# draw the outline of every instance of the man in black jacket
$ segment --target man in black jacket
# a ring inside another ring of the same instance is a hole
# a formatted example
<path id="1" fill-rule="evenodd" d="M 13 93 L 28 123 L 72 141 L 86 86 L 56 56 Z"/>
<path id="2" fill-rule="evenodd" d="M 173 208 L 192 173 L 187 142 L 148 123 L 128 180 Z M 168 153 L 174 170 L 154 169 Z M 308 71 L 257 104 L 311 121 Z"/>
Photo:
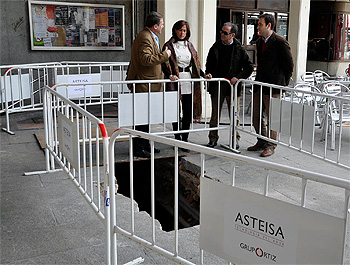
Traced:
<path id="1" fill-rule="evenodd" d="M 278 35 L 273 31 L 275 24 L 275 20 L 273 16 L 269 14 L 263 14 L 259 16 L 258 29 L 261 36 L 257 41 L 257 68 L 255 80 L 266 83 L 287 86 L 292 75 L 294 65 L 290 47 L 287 41 L 282 37 Z M 270 109 L 270 88 L 266 87 L 262 87 L 262 96 L 260 93 L 260 86 L 255 86 L 253 94 L 253 123 L 256 133 L 260 134 L 260 124 L 261 126 L 261 135 L 276 140 L 277 138 L 277 132 L 270 129 L 270 134 L 268 134 L 269 115 Z M 257 142 L 254 146 L 248 147 L 247 151 L 254 151 L 263 150 L 260 156 L 264 157 L 271 156 L 274 152 L 277 144 L 258 138 Z M 272 89 L 271 94 L 273 98 L 280 98 L 280 89 Z M 262 98 L 262 117 L 260 117 L 260 95 Z M 264 115 L 264 109 L 265 111 L 265 118 Z"/>
<path id="2" fill-rule="evenodd" d="M 238 79 L 245 79 L 249 77 L 253 70 L 253 64 L 246 51 L 235 37 L 238 30 L 238 27 L 234 24 L 230 22 L 225 22 L 222 28 L 220 40 L 216 41 L 210 49 L 207 57 L 206 66 L 206 74 L 215 78 L 225 78 L 230 80 L 230 84 L 234 86 Z M 210 82 L 208 90 L 211 96 L 212 107 L 212 111 L 210 123 L 210 127 L 217 127 L 221 113 L 223 103 L 225 99 L 230 110 L 231 94 L 231 86 L 224 82 L 220 82 L 220 95 L 218 95 L 218 82 Z M 214 148 L 217 144 L 219 138 L 217 129 L 209 132 L 209 142 L 206 146 Z M 237 124 L 239 124 L 239 99 L 240 101 L 241 87 L 237 92 L 238 97 L 237 100 L 238 104 L 237 105 Z M 237 130 L 236 137 L 237 135 L 237 141 L 241 138 Z M 239 148 L 238 141 L 235 149 Z M 218 98 L 219 100 L 219 109 L 218 106 Z"/>

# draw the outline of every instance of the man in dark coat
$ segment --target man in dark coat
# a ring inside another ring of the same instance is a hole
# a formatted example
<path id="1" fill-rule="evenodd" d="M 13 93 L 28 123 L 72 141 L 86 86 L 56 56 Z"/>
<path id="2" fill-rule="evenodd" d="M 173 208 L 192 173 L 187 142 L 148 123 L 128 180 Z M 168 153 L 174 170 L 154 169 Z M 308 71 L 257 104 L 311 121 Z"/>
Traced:
<path id="1" fill-rule="evenodd" d="M 249 77 L 253 70 L 253 65 L 246 51 L 235 37 L 238 30 L 238 27 L 234 24 L 230 22 L 225 22 L 222 28 L 220 40 L 216 41 L 210 49 L 207 57 L 206 66 L 206 74 L 215 78 L 225 78 L 230 80 L 231 85 L 235 85 L 238 79 L 245 79 Z M 225 82 L 220 82 L 220 86 L 219 109 L 218 106 L 218 82 L 209 82 L 209 92 L 211 96 L 212 107 L 212 111 L 210 123 L 210 127 L 217 127 L 221 113 L 223 103 L 225 99 L 230 110 L 231 96 L 231 86 Z M 214 148 L 217 144 L 219 138 L 217 129 L 209 132 L 209 142 L 206 146 Z M 241 87 L 237 92 L 238 97 L 237 100 L 238 104 L 237 122 L 239 125 L 239 103 L 241 91 Z M 240 137 L 237 130 L 237 142 Z M 235 149 L 239 148 L 238 142 Z"/>
<path id="2" fill-rule="evenodd" d="M 290 47 L 287 41 L 282 37 L 278 35 L 273 31 L 275 24 L 275 20 L 273 16 L 269 14 L 263 14 L 259 16 L 258 29 L 261 36 L 257 41 L 257 68 L 255 81 L 284 86 L 287 86 L 292 75 L 294 65 Z M 270 89 L 267 87 L 262 87 L 262 117 L 259 117 L 260 115 L 260 86 L 255 86 L 253 94 L 253 123 L 256 133 L 260 133 L 260 118 L 261 118 L 261 135 L 276 140 L 277 138 L 277 132 L 270 129 L 270 135 L 268 135 L 265 120 L 267 120 L 267 124 L 269 124 L 270 99 Z M 257 142 L 254 146 L 248 147 L 247 151 L 253 151 L 264 150 L 259 156 L 266 157 L 272 155 L 276 147 L 276 144 L 259 138 Z M 272 98 L 280 98 L 280 90 L 276 89 L 272 89 Z M 264 116 L 264 109 L 266 115 Z"/>

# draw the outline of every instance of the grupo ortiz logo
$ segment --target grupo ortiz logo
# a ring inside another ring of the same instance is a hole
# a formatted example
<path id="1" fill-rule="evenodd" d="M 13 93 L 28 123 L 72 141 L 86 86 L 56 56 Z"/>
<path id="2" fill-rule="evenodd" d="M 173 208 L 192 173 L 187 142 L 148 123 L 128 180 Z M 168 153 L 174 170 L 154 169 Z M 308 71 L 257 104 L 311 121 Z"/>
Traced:
<path id="1" fill-rule="evenodd" d="M 277 256 L 274 254 L 269 253 L 265 251 L 260 247 L 256 247 L 250 246 L 249 245 L 242 242 L 240 244 L 240 248 L 249 252 L 253 255 L 257 256 L 256 257 L 270 260 L 274 262 L 277 262 Z"/>
<path id="2" fill-rule="evenodd" d="M 235 219 L 235 230 L 246 234 L 253 237 L 261 239 L 265 241 L 284 248 L 284 242 L 285 238 L 282 227 L 272 222 L 257 218 L 248 214 L 242 214 L 238 212 Z"/>

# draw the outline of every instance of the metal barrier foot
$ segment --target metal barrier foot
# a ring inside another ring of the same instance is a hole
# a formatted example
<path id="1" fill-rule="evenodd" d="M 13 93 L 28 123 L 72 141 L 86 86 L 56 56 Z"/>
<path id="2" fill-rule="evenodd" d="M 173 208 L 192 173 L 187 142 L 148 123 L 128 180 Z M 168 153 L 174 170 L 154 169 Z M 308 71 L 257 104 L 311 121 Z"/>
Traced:
<path id="1" fill-rule="evenodd" d="M 38 171 L 30 172 L 25 172 L 24 175 L 27 176 L 34 175 L 43 174 L 56 172 L 63 171 L 63 169 L 55 169 L 53 170 Z"/>
<path id="2" fill-rule="evenodd" d="M 224 147 L 224 148 L 229 150 L 237 154 L 240 154 L 242 152 L 236 149 L 230 148 L 229 145 L 221 144 L 219 145 L 223 147 Z"/>
<path id="3" fill-rule="evenodd" d="M 140 264 L 144 262 L 144 258 L 140 257 L 134 260 L 124 264 L 125 265 L 127 265 Z"/>
<path id="4" fill-rule="evenodd" d="M 6 128 L 3 128 L 1 129 L 11 135 L 15 135 L 15 133 L 11 131 Z"/>

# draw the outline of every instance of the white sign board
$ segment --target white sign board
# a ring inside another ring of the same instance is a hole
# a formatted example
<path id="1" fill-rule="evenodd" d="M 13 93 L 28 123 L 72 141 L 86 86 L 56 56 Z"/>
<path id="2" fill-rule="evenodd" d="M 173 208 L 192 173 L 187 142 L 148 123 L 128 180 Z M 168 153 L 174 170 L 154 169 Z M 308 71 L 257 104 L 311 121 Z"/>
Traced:
<path id="1" fill-rule="evenodd" d="M 68 87 L 63 86 L 59 86 L 56 88 L 57 92 L 65 97 L 72 99 L 77 99 L 87 97 L 101 97 L 101 85 L 84 85 L 84 83 L 93 82 L 100 82 L 101 74 L 79 74 L 77 75 L 58 75 L 56 84 L 63 83 L 77 83 L 77 85 L 68 86 Z"/>
<path id="2" fill-rule="evenodd" d="M 227 185 L 205 178 L 201 178 L 200 225 L 200 247 L 205 250 L 236 264 L 341 264 L 343 247 L 344 225 L 345 220 L 327 215 L 284 202 L 258 194 Z"/>
<path id="3" fill-rule="evenodd" d="M 80 169 L 79 168 L 78 145 L 79 144 L 76 125 L 75 123 L 71 121 L 60 112 L 58 112 L 58 131 L 59 149 L 62 153 L 76 170 Z"/>
<path id="4" fill-rule="evenodd" d="M 277 98 L 271 98 L 271 129 L 281 133 L 281 134 L 291 138 L 299 143 L 302 138 L 304 143 L 312 143 L 313 128 L 314 122 L 315 107 L 300 103 L 292 103 L 285 100 L 281 100 Z"/>
<path id="5" fill-rule="evenodd" d="M 126 70 L 125 70 L 119 69 L 121 70 L 105 71 L 101 71 L 101 81 L 125 81 L 126 77 Z M 106 84 L 108 85 L 103 85 L 103 91 L 106 92 L 128 92 L 130 91 L 126 84 Z"/>
<path id="6" fill-rule="evenodd" d="M 20 76 L 16 75 L 6 76 L 6 80 L 4 76 L 1 76 L 0 85 L 1 83 L 1 103 L 5 103 L 5 79 L 6 81 L 6 98 L 7 102 L 16 101 L 22 99 L 26 99 L 31 98 L 31 90 L 32 90 L 30 82 L 29 74 L 21 74 Z"/>
<path id="7" fill-rule="evenodd" d="M 149 95 L 148 93 L 122 94 L 119 95 L 118 113 L 118 117 L 119 127 L 128 126 L 134 125 L 134 118 L 135 120 L 135 125 L 150 124 L 168 123 L 177 121 L 178 113 L 178 102 L 177 91 L 173 91 L 169 92 L 153 92 Z M 163 95 L 166 98 L 163 101 Z M 163 103 L 163 102 L 165 102 L 165 107 Z"/>

